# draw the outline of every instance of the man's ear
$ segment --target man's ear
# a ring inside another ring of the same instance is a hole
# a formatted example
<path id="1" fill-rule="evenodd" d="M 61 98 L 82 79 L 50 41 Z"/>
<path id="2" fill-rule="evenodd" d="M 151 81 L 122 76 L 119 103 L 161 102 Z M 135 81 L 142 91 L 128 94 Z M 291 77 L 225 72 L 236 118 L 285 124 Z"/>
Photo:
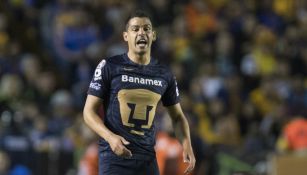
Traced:
<path id="1" fill-rule="evenodd" d="M 153 41 L 157 40 L 156 39 L 156 31 L 153 31 Z"/>
<path id="2" fill-rule="evenodd" d="M 128 41 L 128 35 L 126 31 L 124 31 L 123 34 L 123 39 L 126 41 Z"/>

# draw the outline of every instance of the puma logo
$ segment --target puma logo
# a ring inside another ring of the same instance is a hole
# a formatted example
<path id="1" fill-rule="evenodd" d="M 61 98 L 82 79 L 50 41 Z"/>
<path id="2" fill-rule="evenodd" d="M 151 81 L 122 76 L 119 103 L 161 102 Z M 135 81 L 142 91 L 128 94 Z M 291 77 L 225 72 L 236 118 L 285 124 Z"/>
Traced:
<path id="1" fill-rule="evenodd" d="M 133 68 L 128 68 L 124 67 L 123 70 L 128 71 L 133 71 L 135 69 Z"/>

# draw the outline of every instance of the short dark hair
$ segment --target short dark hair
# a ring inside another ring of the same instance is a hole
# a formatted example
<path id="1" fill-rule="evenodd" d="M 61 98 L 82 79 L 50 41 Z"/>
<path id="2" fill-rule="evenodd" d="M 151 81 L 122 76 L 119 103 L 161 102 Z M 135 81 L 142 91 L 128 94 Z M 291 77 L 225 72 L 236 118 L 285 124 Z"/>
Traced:
<path id="1" fill-rule="evenodd" d="M 137 10 L 135 11 L 129 15 L 125 22 L 125 30 L 129 29 L 128 28 L 129 22 L 132 18 L 138 17 L 143 18 L 148 18 L 152 23 L 151 16 L 149 14 L 142 10 Z"/>

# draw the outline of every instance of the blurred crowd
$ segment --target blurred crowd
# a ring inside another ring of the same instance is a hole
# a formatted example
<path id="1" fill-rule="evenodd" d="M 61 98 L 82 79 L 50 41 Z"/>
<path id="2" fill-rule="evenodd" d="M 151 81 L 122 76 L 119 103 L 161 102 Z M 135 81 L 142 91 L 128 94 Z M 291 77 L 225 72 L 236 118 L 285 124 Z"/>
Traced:
<path id="1" fill-rule="evenodd" d="M 154 27 L 158 35 L 157 40 L 153 45 L 152 53 L 155 58 L 170 66 L 176 76 L 181 96 L 181 104 L 190 124 L 193 145 L 197 161 L 194 174 L 225 175 L 238 172 L 244 172 L 266 174 L 268 170 L 267 156 L 276 153 L 307 148 L 307 28 L 307 1 L 303 0 L 130 0 L 123 1 L 116 0 L 6 0 L 0 2 L 0 175 L 32 174 L 61 175 L 79 174 L 84 175 L 94 174 L 97 165 L 96 144 L 97 136 L 86 127 L 83 121 L 82 112 L 88 86 L 96 66 L 101 59 L 128 51 L 122 36 L 125 19 L 130 12 L 136 9 L 143 9 L 152 15 Z M 174 138 L 166 111 L 160 106 L 157 112 L 157 154 L 161 175 L 176 174 L 183 169 L 180 147 Z M 294 121 L 300 121 L 301 130 L 292 129 L 289 135 L 288 124 Z"/>

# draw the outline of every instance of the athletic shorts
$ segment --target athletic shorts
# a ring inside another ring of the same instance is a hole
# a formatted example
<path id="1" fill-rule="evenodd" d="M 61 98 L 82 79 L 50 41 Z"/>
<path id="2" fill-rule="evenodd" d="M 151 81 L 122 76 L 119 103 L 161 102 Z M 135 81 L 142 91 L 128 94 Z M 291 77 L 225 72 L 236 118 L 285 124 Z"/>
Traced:
<path id="1" fill-rule="evenodd" d="M 120 157 L 116 155 L 113 153 L 105 153 L 105 152 L 99 154 L 99 175 L 159 175 L 159 171 L 156 158 L 149 159 L 147 160 L 143 160 L 130 158 L 126 158 Z"/>

